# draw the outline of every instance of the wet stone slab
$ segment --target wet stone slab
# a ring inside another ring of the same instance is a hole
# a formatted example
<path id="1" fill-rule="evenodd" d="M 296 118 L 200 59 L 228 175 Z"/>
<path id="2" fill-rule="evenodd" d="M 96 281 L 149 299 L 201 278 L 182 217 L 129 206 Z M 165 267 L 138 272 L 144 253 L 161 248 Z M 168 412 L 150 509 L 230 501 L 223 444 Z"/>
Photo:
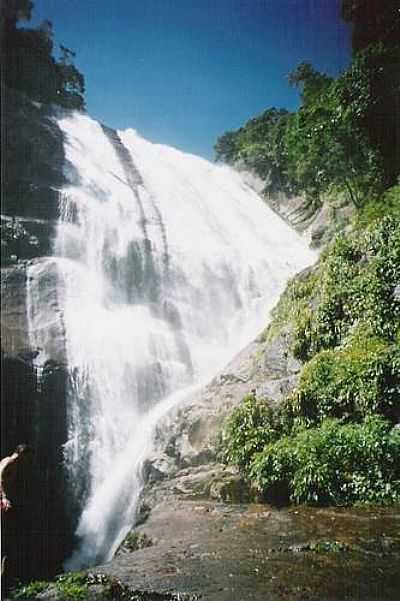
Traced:
<path id="1" fill-rule="evenodd" d="M 153 509 L 147 521 L 136 529 L 138 533 L 146 534 L 152 542 L 152 546 L 132 552 L 122 549 L 112 562 L 95 570 L 117 579 L 131 590 L 146 592 L 192 594 L 208 601 L 272 601 L 284 599 L 292 601 L 398 601 L 400 588 L 400 513 L 392 509 L 329 509 L 295 508 L 277 510 L 264 505 L 228 505 L 171 498 L 162 502 Z"/>

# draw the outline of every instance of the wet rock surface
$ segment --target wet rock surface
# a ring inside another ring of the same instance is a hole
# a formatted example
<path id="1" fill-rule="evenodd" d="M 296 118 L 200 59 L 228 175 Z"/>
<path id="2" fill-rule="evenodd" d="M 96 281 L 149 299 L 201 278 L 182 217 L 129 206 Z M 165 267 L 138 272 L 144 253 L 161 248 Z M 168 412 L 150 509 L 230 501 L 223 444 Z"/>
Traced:
<path id="1" fill-rule="evenodd" d="M 232 360 L 211 382 L 207 387 L 194 396 L 175 414 L 162 423 L 157 434 L 157 450 L 145 465 L 145 473 L 148 479 L 153 482 L 176 476 L 177 471 L 185 468 L 215 464 L 217 460 L 220 431 L 225 419 L 235 406 L 239 404 L 243 397 L 251 393 L 273 406 L 280 403 L 285 396 L 297 385 L 301 365 L 293 356 L 290 350 L 291 335 L 289 329 L 283 329 L 273 340 L 267 342 L 260 338 L 251 343 Z"/>
<path id="2" fill-rule="evenodd" d="M 36 360 L 42 350 L 30 340 L 27 293 L 28 279 L 28 266 L 34 263 L 38 265 L 45 259 L 36 259 L 31 262 L 22 261 L 1 270 L 1 457 L 7 456 L 21 443 L 27 443 L 34 451 L 26 465 L 17 467 L 16 478 L 13 488 L 7 491 L 13 506 L 12 510 L 2 515 L 2 556 L 7 556 L 7 568 L 1 584 L 6 587 L 19 579 L 28 579 L 51 576 L 60 569 L 71 528 L 70 517 L 67 513 L 65 484 L 62 469 L 62 446 L 67 439 L 66 422 L 66 383 L 68 376 L 65 364 L 65 342 L 56 293 L 56 271 L 51 272 L 41 287 L 40 305 L 42 313 L 47 315 L 41 336 L 50 337 L 52 353 L 39 369 Z"/>
<path id="3" fill-rule="evenodd" d="M 95 572 L 112 576 L 131 589 L 145 592 L 194 594 L 207 601 L 259 601 L 284 599 L 297 600 L 330 600 L 391 601 L 397 599 L 400 585 L 399 563 L 400 557 L 400 517 L 395 511 L 386 509 L 316 509 L 303 507 L 277 510 L 266 505 L 244 504 L 240 505 L 217 503 L 206 500 L 187 500 L 175 496 L 165 500 L 154 507 L 146 523 L 137 528 L 138 532 L 152 538 L 153 546 L 117 556 L 110 564 L 96 568 Z"/>
<path id="4" fill-rule="evenodd" d="M 53 106 L 32 101 L 21 92 L 4 87 L 2 91 L 4 124 L 3 139 L 4 154 L 3 158 L 4 174 L 2 202 L 2 213 L 49 221 L 58 218 L 58 202 L 59 190 L 65 181 L 63 172 L 65 159 L 64 154 L 62 133 L 56 122 Z"/>
<path id="5" fill-rule="evenodd" d="M 50 350 L 48 359 L 54 363 L 65 364 L 65 335 L 61 312 L 58 300 L 58 291 L 60 287 L 60 280 L 55 262 L 45 258 L 37 258 L 30 261 L 19 261 L 15 265 L 1 268 L 1 314 L 0 319 L 2 336 L 1 341 L 1 348 L 5 356 L 17 357 L 28 362 L 35 359 L 42 349 L 39 345 L 33 346 L 29 333 L 29 328 L 35 329 L 33 337 L 37 342 L 47 340 L 47 346 Z M 29 266 L 35 267 L 38 279 L 36 286 L 41 295 L 35 300 L 40 307 L 39 316 L 36 316 L 34 323 L 29 324 L 28 286 L 33 284 L 29 280 Z"/>
<path id="6" fill-rule="evenodd" d="M 56 121 L 54 110 L 51 106 L 31 101 L 24 93 L 2 87 L 3 145 L 3 173 L 1 229 L 1 413 L 1 457 L 8 455 L 22 442 L 29 444 L 34 451 L 29 465 L 18 470 L 14 489 L 9 494 L 14 508 L 2 518 L 2 555 L 7 555 L 7 567 L 2 586 L 20 579 L 47 577 L 60 569 L 71 524 L 66 511 L 66 495 L 62 464 L 62 446 L 66 440 L 66 383 L 68 376 L 65 364 L 65 338 L 57 295 L 57 273 L 54 264 L 38 285 L 41 325 L 30 323 L 28 291 L 30 285 L 29 266 L 44 266 L 50 253 L 59 209 L 59 191 L 65 180 L 63 171 L 65 162 L 62 133 Z M 42 350 L 40 340 L 51 340 L 49 355 L 42 361 L 37 361 Z M 29 331 L 36 328 L 33 342 Z"/>
<path id="7" fill-rule="evenodd" d="M 338 230 L 345 231 L 355 213 L 355 207 L 344 197 L 326 198 L 322 197 L 319 202 L 310 202 L 305 195 L 295 195 L 289 196 L 284 192 L 276 192 L 269 195 L 265 190 L 265 182 L 253 171 L 248 168 L 243 161 L 238 161 L 234 167 L 240 172 L 245 183 L 263 197 L 268 206 L 273 210 L 290 225 L 299 232 L 305 235 L 311 246 L 316 248 L 325 246 L 333 237 Z"/>
<path id="8" fill-rule="evenodd" d="M 400 589 L 400 512 L 396 509 L 364 509 L 292 507 L 278 510 L 260 502 L 258 494 L 235 469 L 218 463 L 218 433 L 226 416 L 245 394 L 252 392 L 272 405 L 280 402 L 287 390 L 296 386 L 300 365 L 290 353 L 290 331 L 283 330 L 272 342 L 254 341 L 200 393 L 172 418 L 168 427 L 163 426 L 158 436 L 158 451 L 146 466 L 148 481 L 144 491 L 141 518 L 133 532 L 153 541 L 150 547 L 131 552 L 124 544 L 112 562 L 95 570 L 119 581 L 129 589 L 146 593 L 193 595 L 208 601 L 259 601 L 287 599 L 291 601 L 395 601 Z"/>
<path id="9" fill-rule="evenodd" d="M 63 366 L 49 363 L 44 369 L 39 379 L 36 371 L 30 362 L 19 357 L 2 355 L 1 368 L 2 375 L 1 384 L 1 457 L 7 456 L 22 442 L 28 443 L 34 452 L 25 465 L 18 466 L 14 485 L 8 492 L 13 508 L 2 517 L 2 555 L 7 557 L 6 572 L 1 581 L 5 589 L 16 581 L 51 577 L 60 570 L 65 553 L 71 544 L 72 521 L 74 517 L 70 510 L 62 466 L 62 446 L 67 439 L 66 422 L 66 381 L 68 376 Z"/>

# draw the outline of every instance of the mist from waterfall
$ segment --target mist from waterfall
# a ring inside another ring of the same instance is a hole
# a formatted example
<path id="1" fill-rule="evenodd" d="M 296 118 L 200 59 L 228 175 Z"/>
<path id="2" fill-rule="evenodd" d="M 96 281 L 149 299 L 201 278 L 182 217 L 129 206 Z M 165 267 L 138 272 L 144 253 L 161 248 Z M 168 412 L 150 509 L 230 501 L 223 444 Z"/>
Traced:
<path id="1" fill-rule="evenodd" d="M 133 523 L 142 484 L 141 466 L 152 449 L 155 426 L 172 408 L 187 399 L 195 388 L 206 382 L 265 326 L 269 309 L 276 302 L 288 278 L 314 260 L 304 241 L 264 204 L 234 170 L 170 148 L 149 143 L 132 130 L 116 132 L 81 114 L 61 118 L 59 124 L 65 136 L 68 185 L 63 191 L 52 267 L 56 263 L 60 279 L 59 298 L 65 330 L 70 381 L 68 408 L 68 440 L 64 450 L 71 494 L 81 509 L 77 531 L 79 545 L 65 567 L 73 569 L 109 560 Z M 31 277 L 31 320 L 35 319 L 35 278 Z"/>

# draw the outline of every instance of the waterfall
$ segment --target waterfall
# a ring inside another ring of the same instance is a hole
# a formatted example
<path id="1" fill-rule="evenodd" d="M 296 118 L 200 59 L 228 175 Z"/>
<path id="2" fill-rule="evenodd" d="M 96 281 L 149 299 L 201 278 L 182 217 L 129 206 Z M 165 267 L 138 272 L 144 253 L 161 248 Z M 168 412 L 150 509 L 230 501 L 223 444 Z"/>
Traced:
<path id="1" fill-rule="evenodd" d="M 116 132 L 79 113 L 58 120 L 64 134 L 68 184 L 63 190 L 54 253 L 60 280 L 58 300 L 63 316 L 70 383 L 68 417 L 69 440 L 65 446 L 65 460 L 72 494 L 82 507 L 77 532 L 80 543 L 66 565 L 70 569 L 109 560 L 133 522 L 141 486 L 141 465 L 152 448 L 154 428 L 163 415 L 190 395 L 195 387 L 207 381 L 265 326 L 267 315 L 291 275 L 312 262 L 313 256 L 302 239 L 277 217 L 233 170 L 165 146 L 149 143 L 132 130 Z"/>

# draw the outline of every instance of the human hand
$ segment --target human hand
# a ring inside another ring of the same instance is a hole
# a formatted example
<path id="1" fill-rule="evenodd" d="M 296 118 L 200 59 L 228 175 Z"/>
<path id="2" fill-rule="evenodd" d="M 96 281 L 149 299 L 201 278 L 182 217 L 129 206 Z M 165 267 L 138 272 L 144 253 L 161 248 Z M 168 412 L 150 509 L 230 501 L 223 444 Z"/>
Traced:
<path id="1" fill-rule="evenodd" d="M 0 506 L 2 511 L 8 511 L 11 507 L 12 506 L 10 501 L 5 497 L 2 497 L 0 502 Z"/>

